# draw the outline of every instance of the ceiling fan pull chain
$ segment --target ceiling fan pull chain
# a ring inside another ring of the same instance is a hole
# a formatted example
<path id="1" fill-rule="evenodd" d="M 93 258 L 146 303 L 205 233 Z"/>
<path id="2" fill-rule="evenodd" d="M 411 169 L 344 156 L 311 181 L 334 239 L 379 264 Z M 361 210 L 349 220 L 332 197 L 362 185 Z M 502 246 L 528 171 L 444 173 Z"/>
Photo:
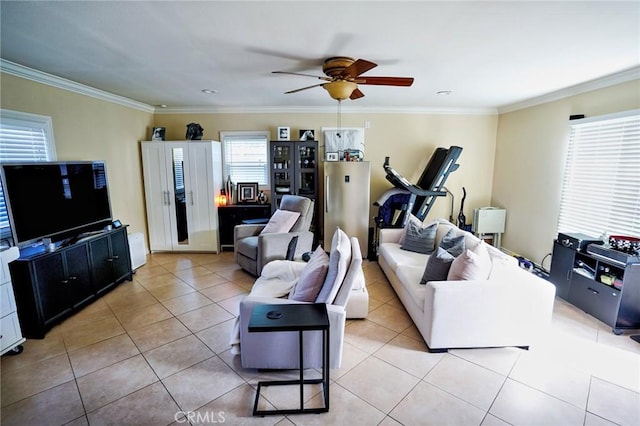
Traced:
<path id="1" fill-rule="evenodd" d="M 338 105 L 337 124 L 337 137 L 340 138 L 341 138 L 341 100 L 338 100 Z"/>

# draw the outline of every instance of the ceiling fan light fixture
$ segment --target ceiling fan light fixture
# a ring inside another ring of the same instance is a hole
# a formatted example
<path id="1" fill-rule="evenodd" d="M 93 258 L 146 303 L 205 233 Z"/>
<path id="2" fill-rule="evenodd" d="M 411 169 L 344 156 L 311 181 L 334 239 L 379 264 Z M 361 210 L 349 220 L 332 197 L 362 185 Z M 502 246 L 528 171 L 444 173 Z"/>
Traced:
<path id="1" fill-rule="evenodd" d="M 340 101 L 348 99 L 356 88 L 357 88 L 357 84 L 353 82 L 343 80 L 335 81 L 323 84 L 322 86 L 330 95 L 334 99 Z"/>

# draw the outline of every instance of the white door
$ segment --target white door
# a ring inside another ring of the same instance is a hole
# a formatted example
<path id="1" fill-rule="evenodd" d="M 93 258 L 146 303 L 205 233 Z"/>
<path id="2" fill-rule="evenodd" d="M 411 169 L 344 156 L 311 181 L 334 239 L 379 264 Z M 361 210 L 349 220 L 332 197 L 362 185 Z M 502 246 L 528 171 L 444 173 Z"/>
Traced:
<path id="1" fill-rule="evenodd" d="M 189 144 L 188 157 L 188 165 L 185 169 L 185 179 L 187 190 L 187 212 L 189 231 L 189 246 L 191 250 L 202 251 L 218 251 L 218 238 L 217 211 L 215 203 L 214 176 L 214 170 L 218 170 L 217 177 L 219 191 L 221 180 L 221 170 L 214 168 L 213 143 L 195 142 Z"/>
<path id="2" fill-rule="evenodd" d="M 155 251 L 171 250 L 173 245 L 171 234 L 171 224 L 169 207 L 171 203 L 171 194 L 169 190 L 166 160 L 166 148 L 163 143 L 155 142 L 142 142 L 143 172 L 145 191 L 145 199 L 147 216 L 150 250 Z"/>

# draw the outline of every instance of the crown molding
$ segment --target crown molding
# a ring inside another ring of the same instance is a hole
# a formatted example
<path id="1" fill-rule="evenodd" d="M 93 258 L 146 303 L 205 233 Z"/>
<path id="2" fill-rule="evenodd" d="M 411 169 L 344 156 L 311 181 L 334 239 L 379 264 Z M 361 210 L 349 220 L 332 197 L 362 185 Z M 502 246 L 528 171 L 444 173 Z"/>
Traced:
<path id="1" fill-rule="evenodd" d="M 212 106 L 200 106 L 168 107 L 164 108 L 156 107 L 155 114 L 204 114 L 208 113 L 225 114 L 239 113 L 244 114 L 252 113 L 275 114 L 281 113 L 292 114 L 304 114 L 313 113 L 336 114 L 336 104 L 329 106 L 319 106 L 315 107 L 301 106 L 291 106 L 287 107 L 277 106 L 267 106 L 263 107 L 251 106 L 228 107 Z M 496 108 L 438 108 L 416 107 L 348 107 L 343 104 L 341 110 L 342 114 L 372 113 L 391 114 L 422 114 L 445 115 L 495 115 L 498 113 Z"/>
<path id="2" fill-rule="evenodd" d="M 4 73 L 12 75 L 36 82 L 98 99 L 138 110 L 149 113 L 154 113 L 154 107 L 150 105 L 117 95 L 66 79 L 50 74 L 20 65 L 0 58 L 0 71 Z"/>
<path id="3" fill-rule="evenodd" d="M 21 65 L 0 58 L 0 72 L 12 75 L 47 85 L 149 113 L 159 114 L 238 113 L 274 113 L 300 114 L 315 113 L 336 114 L 336 105 L 317 107 L 295 106 L 284 107 L 280 106 L 242 106 L 232 107 L 210 106 L 190 106 L 161 108 L 127 98 Z M 357 107 L 342 105 L 342 114 L 361 113 L 402 114 L 459 115 L 498 115 L 565 98 L 587 92 L 634 80 L 640 79 L 640 65 L 626 70 L 603 77 L 522 101 L 495 108 L 491 107 L 476 108 L 412 107 Z"/>
<path id="4" fill-rule="evenodd" d="M 507 113 L 538 105 L 566 98 L 572 96 L 630 81 L 640 79 L 640 66 L 636 66 L 619 72 L 555 91 L 550 93 L 500 107 L 497 109 L 499 114 Z"/>

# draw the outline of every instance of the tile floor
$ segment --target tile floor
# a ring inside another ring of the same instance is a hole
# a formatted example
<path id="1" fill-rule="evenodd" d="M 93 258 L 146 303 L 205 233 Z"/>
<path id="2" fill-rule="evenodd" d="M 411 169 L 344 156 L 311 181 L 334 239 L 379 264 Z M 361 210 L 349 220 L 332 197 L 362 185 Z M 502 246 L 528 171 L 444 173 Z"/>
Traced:
<path id="1" fill-rule="evenodd" d="M 1 425 L 101 425 L 234 424 L 467 425 L 640 425 L 640 345 L 625 335 L 615 337 L 607 326 L 559 299 L 556 303 L 552 327 L 546 338 L 527 351 L 514 348 L 455 350 L 443 355 L 425 352 L 425 344 L 375 262 L 365 262 L 364 268 L 370 295 L 370 314 L 366 320 L 348 320 L 342 369 L 331 371 L 331 412 L 317 415 L 251 417 L 256 381 L 290 374 L 241 369 L 238 359 L 230 354 L 227 342 L 239 301 L 249 290 L 254 279 L 236 267 L 231 253 L 216 254 L 153 254 L 133 278 L 51 330 L 43 340 L 27 340 L 22 355 L 1 357 Z M 298 396 L 281 388 L 268 388 L 260 407 L 282 407 Z M 309 405 L 319 402 L 319 389 L 309 388 Z"/>

